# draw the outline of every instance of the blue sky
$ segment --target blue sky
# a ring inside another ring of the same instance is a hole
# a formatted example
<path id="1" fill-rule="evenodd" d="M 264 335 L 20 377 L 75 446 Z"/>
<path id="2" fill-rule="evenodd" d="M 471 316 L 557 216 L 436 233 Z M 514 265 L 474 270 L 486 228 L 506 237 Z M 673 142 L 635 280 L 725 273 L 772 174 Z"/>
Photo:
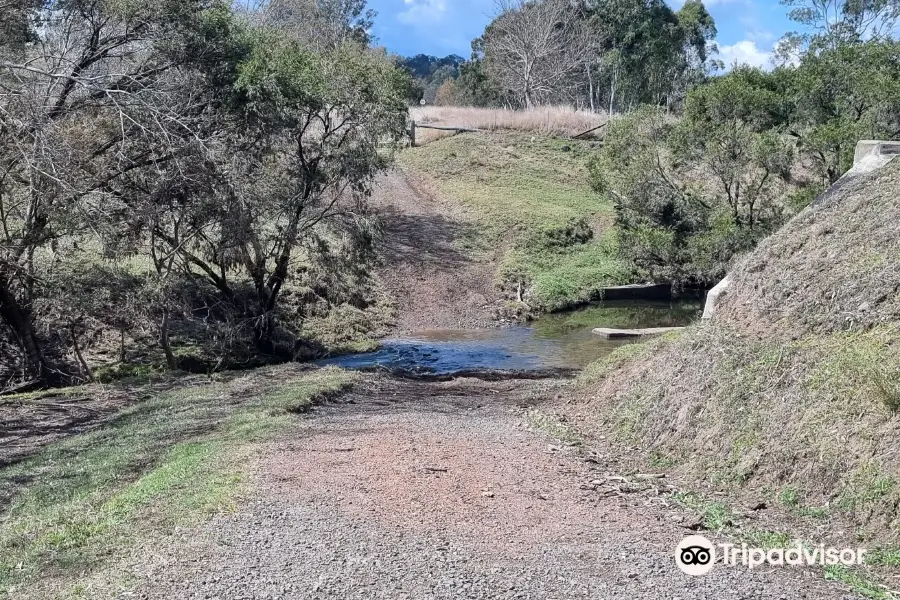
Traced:
<path id="1" fill-rule="evenodd" d="M 380 44 L 395 53 L 406 56 L 422 53 L 440 56 L 456 54 L 469 58 L 471 40 L 481 34 L 494 12 L 494 0 L 369 0 L 369 5 L 379 13 L 373 32 Z M 778 0 L 706 0 L 706 6 L 715 19 L 719 33 L 717 41 L 720 48 L 720 57 L 728 66 L 736 61 L 766 67 L 772 47 L 782 34 L 795 28 L 786 16 L 787 8 L 779 4 Z M 684 0 L 668 0 L 676 9 Z"/>

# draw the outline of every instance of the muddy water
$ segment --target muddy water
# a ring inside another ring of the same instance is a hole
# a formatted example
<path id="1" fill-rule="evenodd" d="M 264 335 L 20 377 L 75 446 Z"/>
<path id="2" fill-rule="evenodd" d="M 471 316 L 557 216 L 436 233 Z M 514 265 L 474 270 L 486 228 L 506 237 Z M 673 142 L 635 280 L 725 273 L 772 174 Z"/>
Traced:
<path id="1" fill-rule="evenodd" d="M 426 331 L 404 337 L 384 340 L 380 349 L 375 352 L 349 355 L 323 360 L 318 363 L 358 369 L 382 367 L 394 371 L 425 374 L 444 375 L 473 370 L 502 370 L 519 371 L 581 368 L 625 344 L 634 342 L 623 340 L 607 340 L 591 333 L 594 327 L 627 328 L 660 327 L 686 325 L 699 318 L 702 308 L 698 303 L 665 303 L 624 301 L 603 303 L 574 311 L 543 316 L 526 326 L 495 329 Z"/>

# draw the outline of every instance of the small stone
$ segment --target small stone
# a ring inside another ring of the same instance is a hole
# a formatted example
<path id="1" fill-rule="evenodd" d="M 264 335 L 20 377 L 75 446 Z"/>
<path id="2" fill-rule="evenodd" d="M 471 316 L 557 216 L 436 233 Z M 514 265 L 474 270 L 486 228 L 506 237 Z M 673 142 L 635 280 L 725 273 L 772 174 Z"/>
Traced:
<path id="1" fill-rule="evenodd" d="M 483 493 L 482 491 L 482 496 L 489 498 L 493 498 L 494 497 L 494 493 L 490 491 L 484 491 Z"/>

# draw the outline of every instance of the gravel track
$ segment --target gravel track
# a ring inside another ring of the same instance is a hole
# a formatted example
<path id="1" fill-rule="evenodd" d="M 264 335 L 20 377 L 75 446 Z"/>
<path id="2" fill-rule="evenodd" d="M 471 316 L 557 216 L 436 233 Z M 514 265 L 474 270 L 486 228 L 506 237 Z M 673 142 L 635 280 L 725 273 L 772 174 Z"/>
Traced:
<path id="1" fill-rule="evenodd" d="M 616 468 L 615 458 L 607 464 L 588 463 L 578 452 L 526 427 L 525 412 L 542 398 L 564 389 L 559 382 L 458 380 L 441 383 L 374 378 L 353 393 L 302 418 L 293 434 L 268 445 L 255 461 L 253 495 L 235 513 L 220 517 L 190 533 L 162 559 L 148 560 L 141 574 L 138 597 L 150 599 L 196 598 L 247 599 L 280 598 L 532 598 L 640 598 L 831 599 L 852 597 L 842 586 L 824 581 L 820 571 L 791 568 L 742 569 L 718 566 L 708 576 L 693 578 L 683 574 L 674 565 L 674 546 L 687 532 L 681 508 L 645 494 L 603 496 L 583 483 Z"/>

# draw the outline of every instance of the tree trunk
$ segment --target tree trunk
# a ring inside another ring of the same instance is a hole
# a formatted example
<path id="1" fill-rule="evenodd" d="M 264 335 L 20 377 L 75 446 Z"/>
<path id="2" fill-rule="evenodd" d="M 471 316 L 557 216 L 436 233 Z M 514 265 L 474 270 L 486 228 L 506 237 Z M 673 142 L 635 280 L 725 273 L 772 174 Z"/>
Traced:
<path id="1" fill-rule="evenodd" d="M 70 328 L 70 333 L 72 340 L 74 352 L 85 376 L 92 382 L 96 381 L 92 371 L 84 358 L 79 345 L 75 326 L 73 324 Z"/>
<path id="2" fill-rule="evenodd" d="M 614 113 L 615 98 L 616 94 L 618 74 L 618 67 L 613 69 L 613 75 L 611 80 L 610 89 L 609 112 L 609 117 L 612 117 Z"/>
<path id="3" fill-rule="evenodd" d="M 5 282 L 0 282 L 0 316 L 3 320 L 14 332 L 22 348 L 25 361 L 25 375 L 27 379 L 36 380 L 46 384 L 49 380 L 49 373 L 41 350 L 40 343 L 35 334 L 29 313 L 20 307 L 17 300 Z"/>
<path id="4" fill-rule="evenodd" d="M 589 95 L 590 109 L 593 114 L 596 110 L 595 108 L 594 95 L 594 89 L 593 82 L 591 74 L 590 65 L 586 63 L 586 70 L 587 78 L 589 89 Z"/>
<path id="5" fill-rule="evenodd" d="M 170 314 L 169 310 L 167 308 L 163 310 L 163 317 L 160 326 L 160 333 L 159 342 L 165 354 L 167 365 L 170 370 L 177 370 L 177 363 L 171 347 L 168 333 Z"/>

